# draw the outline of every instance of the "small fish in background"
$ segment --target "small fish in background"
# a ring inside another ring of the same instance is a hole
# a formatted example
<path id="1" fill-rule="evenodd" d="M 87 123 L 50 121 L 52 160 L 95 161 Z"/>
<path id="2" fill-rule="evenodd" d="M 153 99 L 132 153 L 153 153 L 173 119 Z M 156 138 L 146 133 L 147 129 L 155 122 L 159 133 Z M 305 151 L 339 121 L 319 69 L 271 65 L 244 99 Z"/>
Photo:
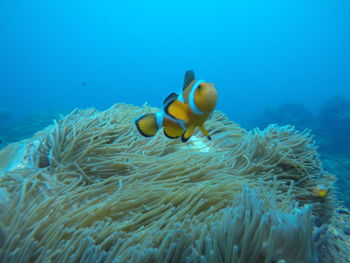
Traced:
<path id="1" fill-rule="evenodd" d="M 329 194 L 329 190 L 326 186 L 322 185 L 318 185 L 313 188 L 313 192 L 317 197 L 324 198 Z"/>
<path id="2" fill-rule="evenodd" d="M 161 127 L 164 127 L 164 134 L 172 140 L 181 136 L 182 141 L 185 142 L 192 136 L 197 126 L 210 141 L 211 137 L 203 125 L 213 111 L 216 105 L 218 97 L 218 94 L 214 84 L 206 82 L 203 80 L 196 80 L 193 70 L 190 70 L 185 73 L 183 88 L 179 95 L 173 91 L 164 101 L 162 111 L 157 113 L 151 113 L 140 116 L 139 118 L 135 120 L 135 124 L 141 135 L 148 137 L 154 136 Z"/>
<path id="3" fill-rule="evenodd" d="M 86 82 L 81 82 L 81 85 L 85 87 L 87 87 L 88 86 Z"/>
<path id="4" fill-rule="evenodd" d="M 343 214 L 350 215 L 350 211 L 347 209 L 340 209 L 342 208 L 338 209 L 337 211 L 339 214 Z"/>

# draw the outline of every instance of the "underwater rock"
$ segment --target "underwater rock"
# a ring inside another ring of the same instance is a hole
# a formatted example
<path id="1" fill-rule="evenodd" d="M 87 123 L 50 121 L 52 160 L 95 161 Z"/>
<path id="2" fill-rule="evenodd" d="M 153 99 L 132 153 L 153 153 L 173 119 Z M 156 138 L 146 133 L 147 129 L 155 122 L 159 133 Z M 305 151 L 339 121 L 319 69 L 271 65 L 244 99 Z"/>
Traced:
<path id="1" fill-rule="evenodd" d="M 336 96 L 331 98 L 322 105 L 320 109 L 318 118 L 319 120 L 319 124 L 317 130 L 318 137 L 320 138 L 320 143 L 321 151 L 325 151 L 329 153 L 339 153 L 343 154 L 350 155 L 350 135 L 349 137 L 350 129 L 350 99 L 345 98 L 341 96 Z"/>
<path id="2" fill-rule="evenodd" d="M 64 109 L 48 109 L 46 110 L 30 114 L 19 121 L 10 125 L 8 124 L 1 129 L 0 130 L 0 135 L 3 139 L 4 144 L 0 144 L 0 149 L 10 143 L 25 139 L 31 137 L 36 132 L 44 128 L 53 123 L 53 119 L 59 119 L 62 114 L 66 114 L 69 112 Z"/>
<path id="3" fill-rule="evenodd" d="M 333 174 L 337 175 L 337 180 L 335 186 L 339 199 L 343 201 L 346 207 L 350 208 L 350 176 L 349 178 L 350 170 L 350 161 L 348 157 L 344 157 L 337 155 L 333 154 L 329 154 L 323 153 L 322 156 L 322 160 L 324 169 L 332 173 Z"/>
<path id="4" fill-rule="evenodd" d="M 320 109 L 319 118 L 320 124 L 323 126 L 333 127 L 336 131 L 342 130 L 340 131 L 350 131 L 350 99 L 340 96 L 336 96 L 331 98 L 322 105 Z"/>
<path id="5" fill-rule="evenodd" d="M 267 109 L 259 116 L 254 119 L 252 123 L 253 127 L 266 128 L 270 123 L 275 123 L 279 125 L 294 125 L 297 129 L 301 130 L 310 129 L 315 126 L 315 118 L 311 112 L 307 110 L 303 104 L 297 103 L 286 103 L 275 109 Z"/>
<path id="6" fill-rule="evenodd" d="M 350 252 L 345 247 L 346 239 L 335 231 L 341 227 L 331 222 L 340 222 L 341 216 L 349 215 L 337 213 L 335 196 L 332 191 L 322 199 L 313 193 L 313 187 L 321 184 L 332 190 L 334 177 L 323 174 L 313 140 L 307 131 L 299 132 L 292 127 L 271 125 L 262 131 L 258 129 L 247 131 L 231 121 L 222 113 L 216 112 L 206 126 L 213 138 L 209 141 L 198 134 L 186 144 L 176 140 L 171 140 L 160 134 L 148 139 L 139 135 L 132 122 L 140 114 L 155 111 L 146 106 L 141 108 L 130 105 L 118 104 L 103 112 L 93 109 L 77 110 L 34 135 L 32 139 L 9 145 L 0 152 L 0 262 L 218 262 L 301 262 L 342 262 L 336 259 L 350 257 Z M 332 245 L 326 238 L 332 230 Z"/>

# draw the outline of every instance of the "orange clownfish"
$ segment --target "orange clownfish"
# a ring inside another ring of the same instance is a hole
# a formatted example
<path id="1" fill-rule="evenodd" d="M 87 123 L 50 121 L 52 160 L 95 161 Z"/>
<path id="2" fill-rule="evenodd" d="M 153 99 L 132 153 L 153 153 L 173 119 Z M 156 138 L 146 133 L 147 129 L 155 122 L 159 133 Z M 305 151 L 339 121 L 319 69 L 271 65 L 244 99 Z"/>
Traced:
<path id="1" fill-rule="evenodd" d="M 326 186 L 322 185 L 318 185 L 312 189 L 314 194 L 318 197 L 323 198 L 324 198 L 328 195 L 329 191 L 329 190 Z"/>
<path id="2" fill-rule="evenodd" d="M 207 138 L 211 140 L 211 138 L 208 132 L 204 127 L 204 123 L 213 111 L 216 105 L 218 97 L 218 94 L 214 84 L 206 82 L 203 80 L 195 80 L 194 72 L 190 69 L 185 75 L 183 88 L 179 95 L 173 92 L 163 101 L 163 107 L 161 112 L 145 114 L 135 120 L 135 124 L 138 130 L 142 135 L 147 137 L 154 136 L 161 127 L 164 127 L 164 132 L 166 136 L 173 139 L 181 136 L 182 141 L 186 142 L 193 134 L 197 126 Z"/>

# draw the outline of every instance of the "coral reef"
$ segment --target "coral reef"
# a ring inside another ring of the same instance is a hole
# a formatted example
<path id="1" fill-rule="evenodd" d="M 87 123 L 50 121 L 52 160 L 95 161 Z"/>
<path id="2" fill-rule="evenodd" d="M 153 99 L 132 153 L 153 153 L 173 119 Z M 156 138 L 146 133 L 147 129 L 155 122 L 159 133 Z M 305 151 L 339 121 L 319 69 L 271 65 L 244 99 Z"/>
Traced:
<path id="1" fill-rule="evenodd" d="M 146 105 L 141 108 L 123 104 L 119 104 L 103 112 L 93 109 L 77 110 L 26 140 L 8 145 L 0 153 L 0 262 L 226 262 L 343 262 L 336 260 L 349 257 L 350 253 L 345 244 L 350 241 L 348 236 L 340 234 L 342 226 L 336 223 L 348 214 L 337 212 L 337 204 L 332 188 L 334 177 L 323 174 L 313 140 L 308 131 L 300 132 L 289 126 L 270 125 L 266 129 L 247 131 L 238 126 L 221 113 L 216 111 L 207 126 L 214 140 L 209 141 L 197 134 L 192 142 L 185 144 L 176 140 L 170 140 L 161 134 L 151 138 L 145 138 L 139 135 L 132 123 L 133 119 L 152 110 Z M 320 198 L 313 193 L 313 188 L 321 183 L 331 191 L 326 197 Z"/>
<path id="2" fill-rule="evenodd" d="M 12 121 L 11 123 L 5 122 L 1 123 L 1 108 L 0 110 L 0 139 L 2 142 L 0 145 L 0 149 L 4 147 L 8 144 L 16 141 L 31 137 L 36 132 L 44 128 L 53 123 L 53 119 L 58 119 L 63 114 L 67 114 L 69 110 L 63 109 L 49 109 L 31 114 L 14 123 Z"/>
<path id="3" fill-rule="evenodd" d="M 322 158 L 323 165 L 325 170 L 337 175 L 337 180 L 334 186 L 339 197 L 339 199 L 343 201 L 346 207 L 350 208 L 350 171 L 350 158 L 345 156 L 340 156 L 331 154 L 327 154 L 323 153 Z"/>
<path id="4" fill-rule="evenodd" d="M 271 123 L 276 123 L 280 125 L 292 124 L 299 130 L 312 129 L 317 138 L 317 142 L 321 152 L 328 153 L 350 155 L 350 138 L 348 135 L 350 132 L 350 99 L 340 96 L 336 96 L 331 98 L 322 104 L 316 117 L 305 108 L 302 104 L 296 103 L 286 103 L 276 109 L 267 109 L 259 116 L 252 121 L 252 127 L 256 127 L 263 128 L 267 126 Z"/>
<path id="5" fill-rule="evenodd" d="M 326 101 L 321 107 L 319 113 L 318 117 L 319 121 L 318 127 L 316 132 L 319 138 L 320 144 L 320 150 L 329 153 L 344 154 L 350 156 L 350 135 L 349 137 L 350 129 L 350 99 L 345 98 L 340 96 L 335 96 Z"/>
<path id="6" fill-rule="evenodd" d="M 266 128 L 270 123 L 275 123 L 279 125 L 294 125 L 298 130 L 310 129 L 314 127 L 316 123 L 315 116 L 311 112 L 307 110 L 303 104 L 290 102 L 282 105 L 276 109 L 267 109 L 259 116 L 254 119 L 252 123 L 253 127 Z"/>

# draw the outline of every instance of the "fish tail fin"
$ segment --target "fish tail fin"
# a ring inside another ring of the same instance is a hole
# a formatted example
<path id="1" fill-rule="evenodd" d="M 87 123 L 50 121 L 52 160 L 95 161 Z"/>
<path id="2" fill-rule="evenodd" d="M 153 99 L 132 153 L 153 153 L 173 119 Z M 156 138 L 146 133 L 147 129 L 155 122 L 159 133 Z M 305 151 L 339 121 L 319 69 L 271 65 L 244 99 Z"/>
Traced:
<path id="1" fill-rule="evenodd" d="M 160 124 L 158 120 L 159 116 L 155 113 L 149 113 L 141 116 L 135 120 L 135 125 L 140 134 L 146 137 L 151 137 L 155 135 L 159 129 Z"/>

